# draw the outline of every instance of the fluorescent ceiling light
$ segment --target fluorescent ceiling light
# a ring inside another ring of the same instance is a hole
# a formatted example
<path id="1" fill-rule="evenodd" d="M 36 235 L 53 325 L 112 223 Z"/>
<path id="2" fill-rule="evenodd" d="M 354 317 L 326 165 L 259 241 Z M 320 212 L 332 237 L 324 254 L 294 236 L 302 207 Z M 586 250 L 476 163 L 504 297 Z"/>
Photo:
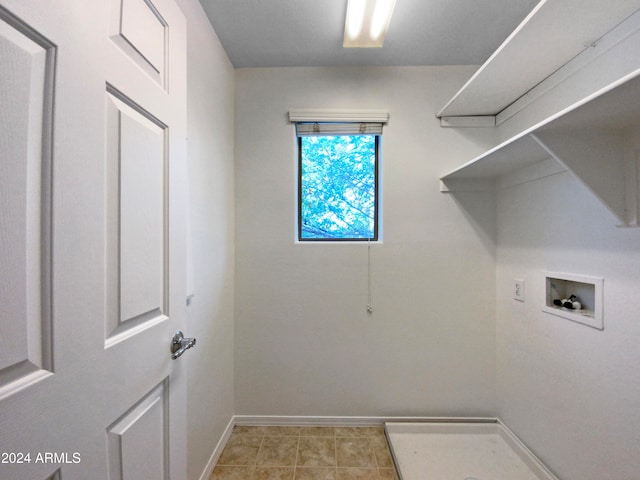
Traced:
<path id="1" fill-rule="evenodd" d="M 367 3 L 366 0 L 349 0 L 345 28 L 345 38 L 354 39 L 358 38 L 363 28 Z"/>
<path id="2" fill-rule="evenodd" d="M 396 2 L 396 0 L 348 0 L 343 47 L 350 48 L 382 47 L 384 40 Z"/>

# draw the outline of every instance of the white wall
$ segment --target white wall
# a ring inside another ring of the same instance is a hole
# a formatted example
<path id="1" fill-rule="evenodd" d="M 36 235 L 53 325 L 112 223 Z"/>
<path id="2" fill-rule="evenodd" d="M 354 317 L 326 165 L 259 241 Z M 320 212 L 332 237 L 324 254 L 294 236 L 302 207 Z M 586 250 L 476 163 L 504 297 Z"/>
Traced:
<path id="1" fill-rule="evenodd" d="M 188 362 L 188 478 L 197 480 L 205 469 L 212 453 L 234 413 L 233 382 L 234 208 L 233 126 L 234 118 L 234 70 L 199 4 L 196 0 L 179 0 L 188 22 L 188 164 L 189 168 L 192 274 L 191 281 L 194 298 L 188 312 L 186 335 L 198 338 L 196 347 L 185 354 L 184 360 Z"/>
<path id="2" fill-rule="evenodd" d="M 490 196 L 486 202 L 439 193 L 439 177 L 495 142 L 492 129 L 441 129 L 434 114 L 476 70 L 472 67 L 423 67 L 415 68 L 305 68 L 241 69 L 236 71 L 236 255 L 235 406 L 237 415 L 495 415 L 495 207 Z M 367 246 L 295 244 L 296 186 L 296 146 L 293 126 L 287 123 L 287 112 L 291 107 L 356 108 L 384 108 L 392 116 L 384 131 L 382 151 L 383 244 L 372 246 L 373 315 L 367 316 Z"/>
<path id="3" fill-rule="evenodd" d="M 497 381 L 498 415 L 563 480 L 593 479 L 637 480 L 640 472 L 640 303 L 640 229 L 619 229 L 613 216 L 570 174 L 566 172 L 498 192 L 497 275 Z M 542 312 L 545 270 L 604 277 L 604 330 L 601 331 Z M 511 283 L 514 278 L 525 279 L 525 304 L 511 299 Z M 636 149 L 640 152 L 640 135 L 636 134 Z"/>

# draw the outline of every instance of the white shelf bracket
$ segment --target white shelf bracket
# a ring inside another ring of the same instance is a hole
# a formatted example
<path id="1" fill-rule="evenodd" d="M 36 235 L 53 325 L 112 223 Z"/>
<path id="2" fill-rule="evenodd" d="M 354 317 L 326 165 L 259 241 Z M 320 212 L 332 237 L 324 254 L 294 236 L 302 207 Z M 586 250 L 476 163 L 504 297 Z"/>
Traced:
<path id="1" fill-rule="evenodd" d="M 623 226 L 629 226 L 627 215 L 624 155 L 622 147 L 623 139 L 619 133 L 586 129 L 588 130 L 556 131 L 540 131 L 530 135 L 535 140 L 556 160 L 569 171 L 609 209 Z"/>

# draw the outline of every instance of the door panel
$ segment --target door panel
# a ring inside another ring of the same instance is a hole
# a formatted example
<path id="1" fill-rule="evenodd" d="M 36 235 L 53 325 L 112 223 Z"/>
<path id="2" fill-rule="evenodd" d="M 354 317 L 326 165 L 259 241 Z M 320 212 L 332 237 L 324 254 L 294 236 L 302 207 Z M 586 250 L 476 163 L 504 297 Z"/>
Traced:
<path id="1" fill-rule="evenodd" d="M 168 480 L 169 451 L 168 402 L 168 380 L 165 380 L 140 400 L 127 412 L 112 425 L 108 429 L 109 480 L 123 480 L 129 478 L 139 479 L 150 478 L 161 480 Z"/>
<path id="2" fill-rule="evenodd" d="M 112 32 L 111 39 L 129 56 L 131 60 L 162 86 L 166 83 L 166 73 L 168 25 L 157 8 L 151 1 L 143 0 L 123 0 L 116 3 L 112 19 Z"/>
<path id="3" fill-rule="evenodd" d="M 120 317 L 123 322 L 141 315 L 153 314 L 158 315 L 164 310 L 164 270 L 165 181 L 164 128 L 133 112 L 122 112 L 120 123 L 120 276 Z"/>
<path id="4" fill-rule="evenodd" d="M 108 171 L 107 200 L 110 239 L 107 257 L 109 300 L 109 310 L 107 331 L 108 337 L 107 345 L 134 327 L 149 327 L 165 319 L 168 303 L 166 294 L 167 270 L 166 230 L 168 223 L 166 206 L 168 201 L 166 176 L 168 155 L 167 150 L 167 126 L 120 93 L 110 87 L 107 100 L 107 167 Z"/>
<path id="5" fill-rule="evenodd" d="M 3 207 L 0 216 L 0 339 L 0 398 L 31 382 L 48 374 L 52 367 L 51 349 L 50 274 L 51 144 L 51 129 L 53 62 L 54 46 L 0 6 L 0 103 L 2 110 L 0 117 L 0 203 Z"/>

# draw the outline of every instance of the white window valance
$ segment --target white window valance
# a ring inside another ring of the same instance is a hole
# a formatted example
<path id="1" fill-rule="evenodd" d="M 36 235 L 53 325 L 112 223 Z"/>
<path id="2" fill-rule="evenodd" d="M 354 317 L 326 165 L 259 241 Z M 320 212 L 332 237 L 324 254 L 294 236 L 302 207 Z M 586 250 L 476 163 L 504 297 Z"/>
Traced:
<path id="1" fill-rule="evenodd" d="M 331 122 L 338 123 L 342 122 L 369 123 L 387 123 L 389 118 L 389 112 L 382 110 L 356 109 L 312 109 L 307 108 L 303 109 L 289 109 L 289 121 L 294 123 L 301 122 Z"/>
<path id="2" fill-rule="evenodd" d="M 346 110 L 324 109 L 290 109 L 289 114 L 290 122 L 296 123 L 296 136 L 339 135 L 381 135 L 383 124 L 387 122 L 389 117 L 388 112 L 380 110 Z"/>

